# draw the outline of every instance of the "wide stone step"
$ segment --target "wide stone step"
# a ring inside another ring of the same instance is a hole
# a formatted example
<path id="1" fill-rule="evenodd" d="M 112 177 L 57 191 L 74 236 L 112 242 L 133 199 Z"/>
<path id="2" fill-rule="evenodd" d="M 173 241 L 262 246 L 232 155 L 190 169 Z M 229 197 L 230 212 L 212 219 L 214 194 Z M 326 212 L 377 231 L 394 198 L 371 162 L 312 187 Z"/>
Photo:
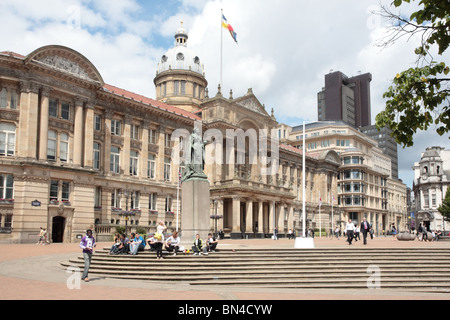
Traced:
<path id="1" fill-rule="evenodd" d="M 156 260 L 156 254 L 145 251 L 136 256 L 127 255 L 119 256 L 109 256 L 109 249 L 97 251 L 94 255 L 89 273 L 107 278 L 176 283 L 201 286 L 234 286 L 280 288 L 351 289 L 367 289 L 367 281 L 373 274 L 368 272 L 370 265 L 380 268 L 381 288 L 412 289 L 417 290 L 426 288 L 443 290 L 450 289 L 450 250 L 445 248 L 428 248 L 393 250 L 389 248 L 359 249 L 333 249 L 304 250 L 278 249 L 269 251 L 262 249 L 241 249 L 234 253 L 231 249 L 225 249 L 207 256 L 198 256 L 179 254 L 177 256 L 167 255 L 164 260 Z M 73 267 L 84 268 L 83 256 L 78 256 L 61 263 L 62 267 Z"/>
<path id="2" fill-rule="evenodd" d="M 187 276 L 184 270 L 170 271 L 157 271 L 132 269 L 128 270 L 109 268 L 110 269 L 91 267 L 90 272 L 94 274 L 110 275 L 111 276 L 136 277 L 140 279 L 152 280 L 189 281 L 226 279 L 230 280 L 243 279 L 277 279 L 283 282 L 292 279 L 320 279 L 329 278 L 336 279 L 343 278 L 350 279 L 362 278 L 367 279 L 371 274 L 366 273 L 367 269 L 362 269 L 343 272 L 335 270 L 327 270 L 320 272 L 312 272 L 304 273 L 294 270 L 271 270 L 250 270 L 246 272 L 242 271 L 214 271 L 213 273 L 197 272 L 190 272 Z M 450 277 L 450 269 L 444 270 L 439 270 L 425 271 L 413 270 L 406 275 L 404 270 L 385 270 L 381 269 L 381 274 L 383 278 L 388 278 L 409 279 L 413 277 L 418 281 L 423 281 L 424 277 L 436 277 L 440 278 L 445 277 Z"/>
<path id="3" fill-rule="evenodd" d="M 291 258 L 270 260 L 268 259 L 252 259 L 246 260 L 240 259 L 236 260 L 210 259 L 207 256 L 201 259 L 189 260 L 181 258 L 173 257 L 162 260 L 151 259 L 133 258 L 111 259 L 97 257 L 92 259 L 92 264 L 120 265 L 129 267 L 134 266 L 138 266 L 144 264 L 150 267 L 174 267 L 174 263 L 179 267 L 199 267 L 199 266 L 219 268 L 232 267 L 247 267 L 288 265 L 317 266 L 327 266 L 331 265 L 337 267 L 355 265 L 370 265 L 374 264 L 382 266 L 395 264 L 400 265 L 420 265 L 421 267 L 434 266 L 446 266 L 450 265 L 450 259 L 438 258 L 425 260 L 421 259 L 387 259 L 383 258 L 377 259 L 376 258 L 354 259 L 345 260 L 339 259 L 310 259 L 306 260 Z M 82 256 L 77 258 L 82 261 Z"/>

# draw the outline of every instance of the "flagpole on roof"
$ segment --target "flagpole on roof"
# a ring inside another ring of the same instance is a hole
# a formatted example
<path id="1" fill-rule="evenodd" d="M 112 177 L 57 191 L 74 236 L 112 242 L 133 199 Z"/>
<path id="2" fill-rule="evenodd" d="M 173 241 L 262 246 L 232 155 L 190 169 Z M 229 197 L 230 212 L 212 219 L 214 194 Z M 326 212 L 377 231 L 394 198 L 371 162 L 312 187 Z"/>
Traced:
<path id="1" fill-rule="evenodd" d="M 221 9 L 221 15 L 220 19 L 221 23 L 220 22 L 221 35 L 221 39 L 220 56 L 220 85 L 222 90 L 223 88 L 223 9 Z"/>

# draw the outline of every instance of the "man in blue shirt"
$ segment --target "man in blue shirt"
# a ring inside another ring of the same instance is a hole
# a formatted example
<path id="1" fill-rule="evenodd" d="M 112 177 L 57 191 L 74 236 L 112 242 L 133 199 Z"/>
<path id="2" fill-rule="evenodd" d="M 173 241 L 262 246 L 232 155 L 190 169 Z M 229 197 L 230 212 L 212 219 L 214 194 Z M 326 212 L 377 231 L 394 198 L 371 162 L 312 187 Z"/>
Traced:
<path id="1" fill-rule="evenodd" d="M 144 239 L 143 238 L 143 237 L 136 233 L 135 235 L 133 233 L 132 236 L 132 240 L 131 238 L 132 244 L 130 247 L 130 251 L 132 255 L 137 255 L 139 251 L 140 252 L 144 251 L 146 244 Z"/>

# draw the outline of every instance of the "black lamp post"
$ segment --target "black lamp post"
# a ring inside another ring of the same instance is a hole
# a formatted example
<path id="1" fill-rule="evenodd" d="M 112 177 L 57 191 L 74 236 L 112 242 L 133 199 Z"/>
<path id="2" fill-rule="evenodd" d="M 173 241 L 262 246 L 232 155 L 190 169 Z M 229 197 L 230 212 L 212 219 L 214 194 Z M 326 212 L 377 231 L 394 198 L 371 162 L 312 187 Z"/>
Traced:
<path id="1" fill-rule="evenodd" d="M 130 196 L 131 195 L 135 193 L 127 189 L 123 190 L 121 190 L 119 194 L 122 196 L 123 195 L 126 199 L 126 210 L 121 212 L 118 216 L 125 217 L 126 227 L 125 232 L 127 235 L 128 231 L 128 221 L 130 217 L 135 216 L 135 213 L 131 211 L 128 210 L 128 200 Z"/>

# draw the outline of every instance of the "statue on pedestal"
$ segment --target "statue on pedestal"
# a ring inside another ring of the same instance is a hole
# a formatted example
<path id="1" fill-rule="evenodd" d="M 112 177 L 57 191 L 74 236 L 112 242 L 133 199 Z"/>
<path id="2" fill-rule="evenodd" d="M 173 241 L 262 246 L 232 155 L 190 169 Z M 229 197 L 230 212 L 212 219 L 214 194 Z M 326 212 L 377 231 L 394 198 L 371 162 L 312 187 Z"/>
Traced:
<path id="1" fill-rule="evenodd" d="M 203 141 L 199 129 L 195 127 L 189 139 L 189 145 L 188 154 L 190 158 L 187 159 L 186 167 L 182 181 L 183 182 L 196 179 L 199 180 L 207 180 L 207 177 L 204 172 L 205 166 L 205 155 L 206 157 L 205 147 L 208 143 L 207 141 Z"/>

